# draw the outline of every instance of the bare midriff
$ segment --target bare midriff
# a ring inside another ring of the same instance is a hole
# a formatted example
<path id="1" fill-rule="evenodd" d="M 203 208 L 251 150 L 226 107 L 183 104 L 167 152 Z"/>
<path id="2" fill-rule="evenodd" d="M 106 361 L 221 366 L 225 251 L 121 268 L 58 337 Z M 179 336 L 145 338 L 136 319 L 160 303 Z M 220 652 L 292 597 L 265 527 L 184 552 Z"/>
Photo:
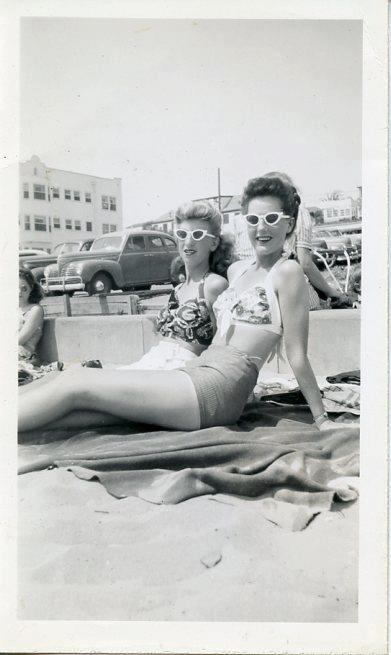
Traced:
<path id="1" fill-rule="evenodd" d="M 278 334 L 262 326 L 246 325 L 232 323 L 226 335 L 222 336 L 217 332 L 212 343 L 214 345 L 229 345 L 242 352 L 252 359 L 252 357 L 259 370 L 267 360 L 274 347 L 278 344 L 281 338 L 280 334 Z"/>

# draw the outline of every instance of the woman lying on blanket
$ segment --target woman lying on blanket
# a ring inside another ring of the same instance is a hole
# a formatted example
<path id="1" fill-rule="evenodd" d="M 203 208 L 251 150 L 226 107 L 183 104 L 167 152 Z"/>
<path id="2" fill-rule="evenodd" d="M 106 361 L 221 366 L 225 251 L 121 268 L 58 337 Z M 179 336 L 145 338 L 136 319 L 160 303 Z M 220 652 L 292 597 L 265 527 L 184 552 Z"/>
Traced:
<path id="1" fill-rule="evenodd" d="M 206 200 L 182 204 L 175 213 L 175 235 L 178 240 L 179 252 L 185 267 L 185 280 L 171 292 L 166 308 L 159 313 L 157 320 L 157 330 L 161 338 L 159 344 L 153 347 L 136 363 L 118 368 L 125 369 L 168 370 L 182 367 L 199 355 L 211 344 L 216 328 L 212 307 L 218 295 L 224 291 L 228 285 L 226 278 L 228 265 L 232 262 L 233 240 L 225 235 L 221 235 L 222 218 L 218 210 Z"/>
<path id="2" fill-rule="evenodd" d="M 321 396 L 307 356 L 308 320 L 308 293 L 302 269 L 284 248 L 286 238 L 295 227 L 299 201 L 289 184 L 281 180 L 260 177 L 249 181 L 243 193 L 242 212 L 255 253 L 255 260 L 251 262 L 236 262 L 229 269 L 229 286 L 218 298 L 214 305 L 217 322 L 217 330 L 211 345 L 197 358 L 178 370 L 166 371 L 113 370 L 80 368 L 52 374 L 52 379 L 41 385 L 33 382 L 21 395 L 19 406 L 19 429 L 23 431 L 43 427 L 82 427 L 116 422 L 120 419 L 145 423 L 180 430 L 195 430 L 212 426 L 234 424 L 239 418 L 249 395 L 256 383 L 259 370 L 279 345 L 284 334 L 287 357 L 313 415 L 317 427 L 322 430 L 334 426 L 324 412 Z"/>

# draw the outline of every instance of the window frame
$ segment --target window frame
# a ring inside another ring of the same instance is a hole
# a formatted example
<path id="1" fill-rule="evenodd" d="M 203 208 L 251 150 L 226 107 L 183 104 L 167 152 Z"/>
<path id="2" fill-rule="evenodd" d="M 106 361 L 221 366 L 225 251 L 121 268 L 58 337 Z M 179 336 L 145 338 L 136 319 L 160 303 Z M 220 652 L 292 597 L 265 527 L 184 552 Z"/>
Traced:
<path id="1" fill-rule="evenodd" d="M 33 184 L 33 198 L 35 199 L 42 200 L 46 200 L 46 189 L 45 185 L 41 184 Z M 43 192 L 41 191 L 37 191 L 37 187 L 43 188 Z"/>
<path id="2" fill-rule="evenodd" d="M 40 215 L 34 215 L 34 231 L 44 231 L 48 233 L 46 216 Z M 41 225 L 43 229 L 38 228 L 37 229 L 37 225 Z"/>

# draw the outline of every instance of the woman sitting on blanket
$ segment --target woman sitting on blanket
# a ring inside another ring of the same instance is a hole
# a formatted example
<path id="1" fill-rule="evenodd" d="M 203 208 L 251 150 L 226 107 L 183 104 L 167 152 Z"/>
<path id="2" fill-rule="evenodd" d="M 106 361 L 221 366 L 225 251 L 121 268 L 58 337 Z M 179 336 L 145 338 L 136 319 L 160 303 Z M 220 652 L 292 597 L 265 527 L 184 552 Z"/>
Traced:
<path id="1" fill-rule="evenodd" d="M 39 303 L 43 296 L 42 290 L 40 286 L 35 280 L 30 270 L 22 267 L 19 270 L 19 322 L 18 351 L 19 373 L 20 383 L 24 381 L 23 374 L 30 380 L 33 375 L 34 367 L 39 366 L 39 358 L 36 352 L 37 345 L 42 335 L 44 315 L 43 310 Z"/>
<path id="2" fill-rule="evenodd" d="M 325 414 L 320 393 L 307 356 L 308 322 L 308 291 L 302 270 L 284 249 L 286 237 L 294 230 L 298 209 L 298 201 L 290 185 L 281 180 L 260 177 L 249 181 L 243 193 L 242 210 L 256 258 L 251 262 L 236 262 L 229 269 L 229 286 L 218 298 L 214 305 L 217 322 L 217 331 L 211 345 L 197 358 L 178 370 L 162 371 L 114 370 L 80 368 L 52 374 L 53 378 L 45 384 L 32 383 L 20 397 L 19 410 L 19 427 L 20 431 L 43 427 L 89 426 L 116 422 L 121 419 L 181 430 L 196 430 L 213 426 L 234 424 L 239 418 L 249 395 L 256 383 L 259 370 L 279 345 L 284 334 L 287 357 L 319 429 L 323 430 L 334 425 Z"/>
<path id="3" fill-rule="evenodd" d="M 159 344 L 153 347 L 138 361 L 130 365 L 118 367 L 122 369 L 167 370 L 182 367 L 199 355 L 211 344 L 215 331 L 215 320 L 212 307 L 218 295 L 224 291 L 228 285 L 226 278 L 228 267 L 232 261 L 233 239 L 221 234 L 222 217 L 218 210 L 208 201 L 197 201 L 180 205 L 175 214 L 175 228 L 174 233 L 177 238 L 181 260 L 185 268 L 185 279 L 172 290 L 166 308 L 159 312 L 157 320 L 157 330 L 161 338 Z"/>

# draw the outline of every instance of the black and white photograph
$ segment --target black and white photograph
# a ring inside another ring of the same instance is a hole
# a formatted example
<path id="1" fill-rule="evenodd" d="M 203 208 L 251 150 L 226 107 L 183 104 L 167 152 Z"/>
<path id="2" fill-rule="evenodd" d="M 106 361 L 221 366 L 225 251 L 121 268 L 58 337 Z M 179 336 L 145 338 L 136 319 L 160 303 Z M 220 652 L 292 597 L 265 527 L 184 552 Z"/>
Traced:
<path id="1" fill-rule="evenodd" d="M 374 67 L 377 56 L 363 17 L 354 14 L 222 16 L 127 15 L 23 12 L 18 18 L 18 136 L 15 216 L 6 218 L 16 235 L 11 264 L 14 276 L 18 251 L 18 323 L 13 319 L 18 375 L 13 428 L 18 449 L 12 472 L 16 507 L 14 612 L 18 623 L 38 627 L 24 651 L 71 648 L 40 637 L 39 625 L 60 626 L 63 634 L 73 633 L 75 652 L 87 652 L 83 629 L 97 625 L 90 649 L 114 652 L 120 645 L 104 631 L 142 625 L 148 639 L 121 643 L 120 652 L 229 652 L 226 638 L 234 626 L 269 630 L 274 646 L 233 638 L 230 652 L 385 652 L 385 560 L 378 557 L 367 594 L 362 588 L 363 553 L 378 526 L 378 546 L 385 548 L 386 367 L 381 350 L 386 332 L 386 226 L 380 197 L 371 190 L 384 179 L 385 164 L 369 146 L 382 114 L 373 113 L 373 129 L 368 129 L 366 53 Z M 279 641 L 275 631 L 296 624 L 319 630 L 319 642 Z M 186 634 L 200 624 L 220 629 L 221 641 L 200 636 L 189 650 Z M 178 628 L 184 639 L 176 644 L 154 635 L 154 626 Z M 372 626 L 364 639 L 349 642 L 345 629 L 360 629 L 364 619 Z M 342 635 L 333 651 L 325 645 L 332 624 Z M 9 312 L 16 314 L 16 287 Z M 379 603 L 367 617 L 374 594 Z M 368 487 L 378 494 L 371 505 Z"/>

